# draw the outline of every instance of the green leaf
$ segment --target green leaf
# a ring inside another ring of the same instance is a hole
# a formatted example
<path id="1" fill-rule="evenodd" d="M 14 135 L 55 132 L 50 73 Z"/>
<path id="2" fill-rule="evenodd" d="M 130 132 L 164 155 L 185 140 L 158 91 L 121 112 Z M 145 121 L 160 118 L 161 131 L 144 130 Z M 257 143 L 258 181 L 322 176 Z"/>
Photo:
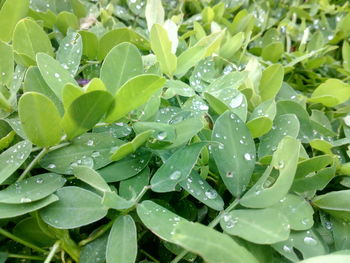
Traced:
<path id="1" fill-rule="evenodd" d="M 111 108 L 107 115 L 106 120 L 108 122 L 112 122 L 120 119 L 128 113 L 133 110 L 145 103 L 149 100 L 153 93 L 162 88 L 166 80 L 162 77 L 156 75 L 147 74 L 133 77 L 125 83 L 117 92 L 115 96 L 114 107 Z"/>
<path id="2" fill-rule="evenodd" d="M 350 190 L 339 190 L 341 191 L 337 191 L 329 192 L 325 194 L 317 196 L 312 200 L 312 204 L 336 217 L 337 217 L 348 220 L 350 219 L 350 206 L 348 201 L 349 199 L 350 194 Z"/>
<path id="3" fill-rule="evenodd" d="M 88 184 L 102 192 L 111 191 L 111 190 L 106 182 L 96 171 L 89 167 L 85 166 L 78 166 L 73 168 L 74 175 L 79 179 L 84 182 Z"/>
<path id="4" fill-rule="evenodd" d="M 42 174 L 31 177 L 25 180 L 11 185 L 7 188 L 1 191 L 0 192 L 0 203 L 13 204 L 28 203 L 36 201 L 44 198 L 48 196 L 53 193 L 64 185 L 66 181 L 63 177 L 57 174 L 51 173 L 45 173 L 47 174 Z"/>
<path id="5" fill-rule="evenodd" d="M 109 92 L 101 90 L 95 90 L 82 95 L 72 101 L 65 113 L 62 119 L 62 123 L 61 124 L 65 131 L 69 140 L 70 139 L 80 135 L 94 127 L 96 123 L 98 123 L 105 114 L 109 108 L 113 101 L 113 97 Z"/>
<path id="6" fill-rule="evenodd" d="M 94 193 L 78 187 L 70 186 L 57 190 L 56 194 L 60 200 L 41 210 L 40 213 L 41 218 L 49 225 L 59 229 L 71 229 L 90 224 L 106 216 L 108 210 L 101 205 L 102 198 Z"/>
<path id="7" fill-rule="evenodd" d="M 156 192 L 165 192 L 174 191 L 177 184 L 182 181 L 187 179 L 191 171 L 196 163 L 202 148 L 206 145 L 205 141 L 200 143 L 193 144 L 184 147 L 176 151 L 156 172 L 152 177 L 151 182 L 152 190 Z"/>
<path id="8" fill-rule="evenodd" d="M 273 155 L 271 163 L 264 173 L 242 198 L 240 203 L 244 206 L 255 208 L 262 208 L 270 206 L 277 203 L 280 200 L 287 194 L 292 184 L 295 175 L 300 148 L 300 142 L 293 138 L 288 136 L 285 136 L 278 145 L 277 149 Z M 275 177 L 270 178 L 271 175 Z"/>
<path id="9" fill-rule="evenodd" d="M 1 153 L 0 158 L 0 168 L 1 166 L 0 175 L 0 185 L 15 172 L 25 161 L 29 156 L 31 152 L 32 146 L 28 141 L 21 141 L 5 151 Z"/>
<path id="10" fill-rule="evenodd" d="M 139 134 L 131 141 L 122 145 L 115 151 L 113 153 L 111 157 L 112 162 L 113 161 L 117 161 L 120 160 L 126 156 L 134 152 L 145 143 L 148 139 L 153 133 L 155 131 L 151 130 L 149 130 Z"/>
<path id="11" fill-rule="evenodd" d="M 119 28 L 110 31 L 103 35 L 99 42 L 98 55 L 98 59 L 102 61 L 105 57 L 113 47 L 123 42 L 129 42 L 137 46 L 139 49 L 144 50 L 148 50 L 150 49 L 150 45 L 148 41 L 142 36 L 131 29 L 127 28 Z"/>
<path id="12" fill-rule="evenodd" d="M 280 89 L 282 85 L 284 74 L 284 70 L 282 65 L 278 64 L 274 64 L 266 68 L 262 73 L 262 75 L 259 86 L 259 93 L 261 97 L 262 102 L 274 98 Z"/>
<path id="13" fill-rule="evenodd" d="M 50 171 L 61 174 L 73 174 L 73 167 L 80 165 L 84 165 L 98 169 L 107 165 L 111 162 L 109 157 L 113 147 L 123 144 L 122 140 L 115 139 L 110 133 L 87 133 L 76 138 L 67 146 L 50 152 L 41 159 L 39 163 L 42 167 Z"/>
<path id="14" fill-rule="evenodd" d="M 23 88 L 24 92 L 36 92 L 46 96 L 47 97 L 53 102 L 59 111 L 62 116 L 64 111 L 62 103 L 56 95 L 49 87 L 44 80 L 38 68 L 39 67 L 28 67 L 30 68 L 26 71 L 25 80 L 24 78 Z"/>
<path id="15" fill-rule="evenodd" d="M 16 53 L 22 58 L 17 62 L 24 65 L 24 66 L 35 65 L 36 54 L 40 52 L 46 53 L 47 55 L 52 57 L 54 55 L 52 46 L 50 40 L 48 36 L 42 28 L 34 21 L 30 19 L 26 18 L 17 23 L 13 36 L 13 48 Z"/>
<path id="16" fill-rule="evenodd" d="M 350 85 L 340 80 L 330 78 L 316 88 L 312 94 L 308 101 L 310 102 L 317 103 L 321 103 L 326 106 L 328 107 L 332 107 L 342 103 L 350 99 Z"/>
<path id="17" fill-rule="evenodd" d="M 327 255 L 323 256 L 320 256 L 314 257 L 304 260 L 300 261 L 300 263 L 326 263 L 333 262 L 342 263 L 346 263 L 350 261 L 350 255 Z"/>
<path id="18" fill-rule="evenodd" d="M 121 181 L 119 187 L 119 192 L 120 196 L 126 199 L 132 199 L 136 197 L 149 183 L 150 177 L 150 170 L 148 166 L 144 169 L 138 174 L 128 179 L 124 180 Z"/>
<path id="19" fill-rule="evenodd" d="M 124 210 L 129 209 L 135 205 L 135 204 L 134 200 L 127 200 L 122 197 L 121 197 L 115 192 L 108 191 L 103 193 L 102 205 L 105 207 L 114 209 L 119 210 Z"/>
<path id="20" fill-rule="evenodd" d="M 56 18 L 56 23 L 55 23 L 59 31 L 60 31 L 64 34 L 66 34 L 68 28 L 77 29 L 79 28 L 79 21 L 77 17 L 77 16 L 72 13 L 65 11 L 63 11 L 58 14 Z"/>
<path id="21" fill-rule="evenodd" d="M 106 251 L 106 263 L 132 263 L 136 261 L 137 251 L 137 231 L 135 223 L 133 219 L 130 215 L 125 215 L 117 218 L 113 225 L 109 235 L 108 240 Z"/>
<path id="22" fill-rule="evenodd" d="M 8 42 L 12 39 L 12 35 L 16 25 L 18 21 L 26 16 L 29 9 L 29 0 L 6 0 L 5 2 L 3 1 L 2 0 L 3 4 L 0 11 L 0 28 L 2 29 L 0 32 L 0 40 L 5 41 L 3 42 Z"/>
<path id="23" fill-rule="evenodd" d="M 28 92 L 21 96 L 19 103 L 18 110 L 20 119 L 24 130 L 29 140 L 34 144 L 38 146 L 45 147 L 53 146 L 60 142 L 63 133 L 62 129 L 59 124 L 61 120 L 60 115 L 56 107 L 52 101 L 47 97 L 39 93 L 35 92 Z"/>
<path id="24" fill-rule="evenodd" d="M 97 36 L 93 32 L 87 31 L 83 30 L 85 31 L 79 31 L 79 33 L 82 39 L 82 44 L 83 48 L 82 50 L 82 54 L 87 57 L 91 60 L 95 60 L 97 56 L 98 48 L 98 40 Z"/>
<path id="25" fill-rule="evenodd" d="M 160 24 L 160 25 L 164 23 L 164 9 L 160 0 L 147 0 L 147 2 L 145 12 L 146 19 L 148 31 L 151 31 L 153 25 L 156 24 Z"/>
<path id="26" fill-rule="evenodd" d="M 79 97 L 84 94 L 84 91 L 79 87 L 73 84 L 68 83 L 68 84 L 65 85 L 62 92 L 62 101 L 65 109 L 67 110 L 74 100 L 75 100 Z M 94 81 L 95 79 L 91 80 Z"/>
<path id="27" fill-rule="evenodd" d="M 255 144 L 247 128 L 241 119 L 236 115 L 227 111 L 216 120 L 213 130 L 212 136 L 212 140 L 218 142 L 218 145 L 213 145 L 213 156 L 221 177 L 228 190 L 235 196 L 239 196 L 246 188 L 255 167 Z"/>
<path id="28" fill-rule="evenodd" d="M 296 173 L 294 181 L 292 186 L 292 190 L 298 192 L 303 192 L 317 190 L 322 190 L 329 182 L 335 175 L 336 166 L 331 164 L 334 162 L 334 158 L 329 155 L 321 155 L 299 162 Z M 332 167 L 325 167 L 329 165 Z"/>
<path id="29" fill-rule="evenodd" d="M 98 171 L 104 179 L 108 182 L 116 182 L 124 180 L 130 178 L 134 176 L 140 172 L 146 167 L 152 156 L 152 154 L 148 151 L 144 150 L 141 148 L 133 154 L 118 161 L 108 166 L 103 168 Z"/>
<path id="30" fill-rule="evenodd" d="M 300 231 L 301 230 L 305 230 L 309 229 L 313 226 L 314 220 L 313 222 L 313 217 L 314 211 L 310 204 L 303 198 L 293 194 L 288 194 L 276 204 L 272 207 L 278 210 L 284 215 L 288 218 L 289 223 L 291 229 Z"/>
<path id="31" fill-rule="evenodd" d="M 274 121 L 272 129 L 266 134 L 260 138 L 260 142 L 258 152 L 259 159 L 263 158 L 263 157 L 272 155 L 275 150 L 276 150 L 279 143 L 285 136 L 290 136 L 294 138 L 298 136 L 300 125 L 297 117 L 293 114 L 284 114 L 276 117 Z"/>
<path id="32" fill-rule="evenodd" d="M 179 185 L 191 195 L 195 198 L 209 207 L 213 209 L 218 211 L 223 210 L 224 204 L 224 203 L 221 197 L 214 188 L 211 187 L 211 185 L 201 178 L 201 177 L 197 172 L 193 171 L 192 172 L 188 177 L 186 180 L 179 181 Z"/>
<path id="33" fill-rule="evenodd" d="M 82 55 L 83 49 L 83 44 L 81 36 L 77 33 L 73 32 L 68 32 L 67 37 L 63 38 L 57 51 L 56 56 L 57 61 L 59 61 L 63 68 L 73 75 L 77 73 Z"/>
<path id="34" fill-rule="evenodd" d="M 58 197 L 54 195 L 50 195 L 50 196 L 41 200 L 35 202 L 23 204 L 0 204 L 0 219 L 17 217 L 18 216 L 24 215 L 31 212 L 35 211 L 47 206 L 52 203 L 56 202 L 58 199 Z"/>
<path id="35" fill-rule="evenodd" d="M 48 55 L 43 53 L 39 53 L 36 57 L 38 67 L 43 78 L 47 84 L 56 95 L 60 99 L 62 100 L 62 94 L 64 86 L 68 83 L 78 85 L 75 80 L 68 71 L 63 68 L 59 62 Z"/>
<path id="36" fill-rule="evenodd" d="M 177 62 L 177 57 L 172 52 L 172 44 L 168 37 L 167 31 L 159 24 L 154 24 L 150 32 L 150 36 L 151 46 L 154 53 L 157 57 L 157 59 L 160 65 L 161 71 L 165 74 L 171 77 L 176 70 Z"/>
<path id="37" fill-rule="evenodd" d="M 226 235 L 208 227 L 198 223 L 186 222 L 179 222 L 175 227 L 175 232 L 173 239 L 175 243 L 194 253 L 198 254 L 208 263 L 226 262 L 249 263 L 256 263 L 258 262 L 252 254 L 245 248 L 239 245 L 232 239 Z"/>
<path id="38" fill-rule="evenodd" d="M 262 103 L 255 108 L 253 112 L 250 116 L 248 123 L 247 121 L 247 125 L 254 139 L 261 136 L 267 133 L 272 128 L 273 120 L 276 114 L 276 104 L 274 100 L 267 100 Z"/>
<path id="39" fill-rule="evenodd" d="M 271 244 L 282 241 L 287 239 L 290 231 L 288 218 L 279 210 L 271 208 L 267 208 L 263 209 L 242 209 L 234 210 L 224 215 L 220 222 L 221 226 L 225 232 L 231 235 L 240 237 L 253 243 L 260 244 Z"/>
<path id="40" fill-rule="evenodd" d="M 100 73 L 102 81 L 104 82 L 109 92 L 115 94 L 118 89 L 128 80 L 143 73 L 143 64 L 140 52 L 135 45 L 125 42 L 127 43 L 122 43 L 114 47 L 107 55 L 101 67 L 101 71 Z"/>
<path id="41" fill-rule="evenodd" d="M 0 85 L 3 85 L 10 86 L 13 80 L 14 62 L 14 57 L 12 47 L 4 42 L 3 43 L 0 39 L 0 62 L 1 60 L 0 69 Z M 1 12 L 0 15 L 1 17 Z"/>
<path id="42" fill-rule="evenodd" d="M 284 48 L 282 42 L 272 42 L 272 43 L 266 46 L 262 49 L 262 53 L 261 55 L 264 60 L 267 60 L 272 62 L 275 63 L 282 57 L 284 50 Z"/>
<path id="43" fill-rule="evenodd" d="M 350 72 L 350 46 L 348 42 L 346 41 L 343 42 L 342 51 L 343 65 L 344 69 Z"/>
<path id="44" fill-rule="evenodd" d="M 230 60 L 235 53 L 242 47 L 244 40 L 245 37 L 244 32 L 240 32 L 231 37 L 229 36 L 227 36 L 227 40 L 223 43 L 220 49 L 220 56 L 226 59 Z"/>
<path id="45" fill-rule="evenodd" d="M 218 31 L 220 32 L 215 32 L 199 40 L 195 45 L 181 53 L 179 57 L 178 56 L 177 66 L 176 70 L 175 75 L 180 76 L 186 73 L 189 69 L 197 64 L 201 60 L 206 57 L 211 55 L 218 49 L 220 45 L 224 35 L 224 31 Z"/>
<path id="46" fill-rule="evenodd" d="M 104 263 L 105 261 L 105 257 L 107 242 L 108 236 L 109 235 L 105 234 L 103 236 L 98 238 L 84 246 L 81 251 L 79 259 L 80 263 Z"/>

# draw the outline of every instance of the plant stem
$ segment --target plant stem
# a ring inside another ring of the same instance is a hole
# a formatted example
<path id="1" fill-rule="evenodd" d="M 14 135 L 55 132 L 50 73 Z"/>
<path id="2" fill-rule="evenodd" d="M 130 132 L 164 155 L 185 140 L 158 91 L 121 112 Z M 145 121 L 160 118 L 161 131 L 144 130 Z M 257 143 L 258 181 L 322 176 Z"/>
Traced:
<path id="1" fill-rule="evenodd" d="M 14 241 L 32 249 L 38 252 L 43 253 L 47 253 L 47 251 L 33 244 L 18 237 L 7 231 L 2 228 L 0 228 L 0 234 L 10 239 L 14 240 Z"/>
<path id="2" fill-rule="evenodd" d="M 208 224 L 208 227 L 213 228 L 219 223 L 224 214 L 230 211 L 236 207 L 239 203 L 239 198 L 237 198 L 224 210 L 220 211 L 218 215 Z M 174 258 L 171 262 L 172 263 L 177 263 L 190 252 L 186 251 L 188 250 L 184 250 Z"/>
<path id="3" fill-rule="evenodd" d="M 50 263 L 55 254 L 59 248 L 60 246 L 60 242 L 59 240 L 55 242 L 50 251 L 50 252 L 46 258 L 44 262 L 45 263 Z"/>
<path id="4" fill-rule="evenodd" d="M 147 252 L 145 250 L 141 249 L 140 252 L 147 256 L 147 257 L 156 263 L 160 263 L 160 261 L 159 261 Z"/>
<path id="5" fill-rule="evenodd" d="M 25 259 L 34 260 L 43 261 L 44 259 L 43 257 L 37 256 L 28 255 L 16 254 L 11 254 L 13 253 L 7 255 L 8 258 L 12 258 Z"/>
<path id="6" fill-rule="evenodd" d="M 42 150 L 33 160 L 26 168 L 17 180 L 16 182 L 19 182 L 23 180 L 30 171 L 36 164 L 49 150 L 49 148 L 43 148 Z"/>
<path id="7" fill-rule="evenodd" d="M 101 228 L 96 232 L 91 235 L 91 236 L 85 239 L 80 241 L 78 245 L 81 246 L 83 246 L 93 241 L 104 234 L 107 231 L 111 228 L 115 220 L 112 220 L 109 222 Z"/>

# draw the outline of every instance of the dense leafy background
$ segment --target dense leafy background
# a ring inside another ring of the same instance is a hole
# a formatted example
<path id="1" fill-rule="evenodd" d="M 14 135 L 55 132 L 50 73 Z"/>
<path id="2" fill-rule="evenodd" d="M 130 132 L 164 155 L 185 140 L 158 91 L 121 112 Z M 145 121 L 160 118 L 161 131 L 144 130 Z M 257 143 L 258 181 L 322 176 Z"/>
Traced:
<path id="1" fill-rule="evenodd" d="M 132 0 L 0 0 L 0 262 L 80 262 L 84 263 L 183 262 L 232 263 L 299 262 L 350 262 L 350 83 L 350 7 L 348 1 L 315 0 L 221 1 L 199 0 L 188 1 Z"/>

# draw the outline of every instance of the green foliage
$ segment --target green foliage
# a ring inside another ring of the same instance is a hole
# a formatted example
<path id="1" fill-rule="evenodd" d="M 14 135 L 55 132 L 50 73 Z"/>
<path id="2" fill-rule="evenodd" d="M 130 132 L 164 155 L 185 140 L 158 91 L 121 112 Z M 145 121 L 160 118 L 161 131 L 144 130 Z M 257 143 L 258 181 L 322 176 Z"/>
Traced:
<path id="1" fill-rule="evenodd" d="M 272 0 L 216 1 L 195 0 L 191 1 L 130 0 L 125 1 L 51 0 L 0 0 L 0 263 L 11 262 L 132 263 L 163 262 L 228 263 L 349 262 L 350 178 L 350 8 L 346 1 L 276 1 Z"/>

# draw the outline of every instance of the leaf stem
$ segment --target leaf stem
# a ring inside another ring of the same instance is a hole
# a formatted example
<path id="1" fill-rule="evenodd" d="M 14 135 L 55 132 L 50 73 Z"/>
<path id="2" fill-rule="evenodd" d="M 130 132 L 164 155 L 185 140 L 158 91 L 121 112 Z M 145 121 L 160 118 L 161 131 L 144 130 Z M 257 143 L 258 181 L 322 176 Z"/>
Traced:
<path id="1" fill-rule="evenodd" d="M 43 257 L 37 256 L 28 255 L 16 254 L 11 254 L 13 253 L 7 255 L 9 259 L 10 258 L 26 259 L 32 260 L 43 261 L 44 259 Z"/>
<path id="2" fill-rule="evenodd" d="M 112 220 L 106 224 L 102 227 L 96 232 L 94 233 L 89 237 L 85 239 L 80 241 L 78 245 L 81 246 L 83 246 L 93 241 L 104 234 L 107 231 L 111 228 L 115 220 Z"/>
<path id="3" fill-rule="evenodd" d="M 17 180 L 16 182 L 19 182 L 23 180 L 30 171 L 36 164 L 49 150 L 49 148 L 43 148 L 42 150 L 25 169 Z"/>
<path id="4" fill-rule="evenodd" d="M 140 252 L 147 256 L 147 257 L 156 263 L 160 263 L 160 261 L 159 261 L 147 252 L 145 250 L 141 249 Z"/>
<path id="5" fill-rule="evenodd" d="M 208 224 L 208 227 L 213 228 L 218 224 L 223 216 L 228 212 L 235 208 L 239 203 L 239 198 L 237 198 L 224 210 L 220 211 L 218 215 Z M 184 250 L 174 258 L 170 263 L 177 263 L 190 252 L 186 251 L 188 250 Z"/>
<path id="6" fill-rule="evenodd" d="M 7 231 L 2 228 L 0 228 L 0 235 L 2 235 L 10 239 L 14 240 L 14 241 L 32 249 L 38 252 L 43 253 L 47 253 L 47 251 L 33 244 L 18 237 Z"/>
<path id="7" fill-rule="evenodd" d="M 50 252 L 46 258 L 44 262 L 45 263 L 50 263 L 58 249 L 59 249 L 60 245 L 60 241 L 59 240 L 55 242 L 50 251 Z"/>

